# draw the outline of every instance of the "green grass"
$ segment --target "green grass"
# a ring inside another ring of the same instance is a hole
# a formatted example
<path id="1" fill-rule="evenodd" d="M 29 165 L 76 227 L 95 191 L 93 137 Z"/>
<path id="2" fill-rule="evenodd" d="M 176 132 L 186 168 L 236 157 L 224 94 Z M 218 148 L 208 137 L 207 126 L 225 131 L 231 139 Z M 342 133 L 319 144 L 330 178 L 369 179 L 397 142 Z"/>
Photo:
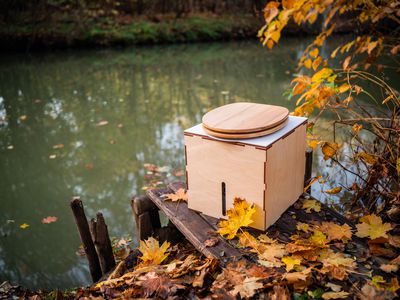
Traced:
<path id="1" fill-rule="evenodd" d="M 5 29 L 0 29 L 0 38 L 6 34 L 11 39 L 15 36 L 26 38 L 27 40 L 35 35 L 35 39 L 40 38 L 42 44 L 52 44 L 51 40 L 56 38 L 58 43 L 64 43 L 70 46 L 76 43 L 94 45 L 107 45 L 120 44 L 124 45 L 141 44 L 178 43 L 185 42 L 212 41 L 226 39 L 242 38 L 253 36 L 258 27 L 257 20 L 250 16 L 246 19 L 241 18 L 239 23 L 234 17 L 213 17 L 194 16 L 186 18 L 174 19 L 156 23 L 148 21 L 140 20 L 127 25 L 119 25 L 105 19 L 96 21 L 92 20 L 83 24 L 78 24 L 70 22 L 58 23 L 51 26 L 47 24 L 39 24 L 34 26 L 24 25 L 14 25 Z"/>

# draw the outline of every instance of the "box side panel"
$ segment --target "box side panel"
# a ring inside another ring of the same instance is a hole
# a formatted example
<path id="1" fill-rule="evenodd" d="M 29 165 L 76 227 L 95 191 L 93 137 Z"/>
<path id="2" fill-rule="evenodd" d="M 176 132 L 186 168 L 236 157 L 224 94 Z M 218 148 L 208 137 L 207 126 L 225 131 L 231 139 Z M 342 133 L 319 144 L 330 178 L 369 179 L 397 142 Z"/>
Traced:
<path id="1" fill-rule="evenodd" d="M 266 228 L 278 220 L 284 211 L 296 201 L 303 192 L 304 185 L 305 163 L 306 137 L 306 124 L 297 127 L 294 132 L 276 142 L 267 151 L 266 178 L 265 204 L 266 222 Z"/>
<path id="2" fill-rule="evenodd" d="M 188 183 L 188 206 L 192 209 L 217 218 L 225 218 L 223 215 L 223 192 L 222 183 L 225 183 L 225 191 L 226 211 L 233 206 L 233 201 L 234 197 L 239 197 L 244 198 L 250 203 L 254 203 L 256 207 L 256 213 L 254 219 L 254 223 L 250 226 L 263 230 L 265 229 L 265 216 L 263 208 L 264 204 L 264 191 L 265 187 L 264 178 L 264 165 L 266 154 L 265 150 L 257 149 L 252 146 L 239 145 L 211 140 L 196 136 L 189 136 L 185 135 L 186 157 L 186 167 Z"/>

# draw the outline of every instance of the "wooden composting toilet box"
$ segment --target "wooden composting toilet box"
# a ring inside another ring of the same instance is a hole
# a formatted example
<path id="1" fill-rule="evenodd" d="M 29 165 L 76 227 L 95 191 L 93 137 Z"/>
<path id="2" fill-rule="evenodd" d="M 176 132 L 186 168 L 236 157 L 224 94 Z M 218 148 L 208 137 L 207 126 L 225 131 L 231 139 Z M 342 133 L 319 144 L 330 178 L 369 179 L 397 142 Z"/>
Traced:
<path id="1" fill-rule="evenodd" d="M 307 118 L 290 116 L 286 108 L 269 105 L 243 102 L 225 105 L 211 111 L 204 115 L 202 124 L 197 125 L 184 131 L 186 167 L 186 177 L 189 208 L 217 218 L 225 218 L 226 211 L 233 206 L 234 197 L 244 198 L 250 203 L 254 203 L 256 210 L 251 227 L 264 230 L 274 223 L 288 207 L 294 203 L 303 192 L 304 185 Z"/>

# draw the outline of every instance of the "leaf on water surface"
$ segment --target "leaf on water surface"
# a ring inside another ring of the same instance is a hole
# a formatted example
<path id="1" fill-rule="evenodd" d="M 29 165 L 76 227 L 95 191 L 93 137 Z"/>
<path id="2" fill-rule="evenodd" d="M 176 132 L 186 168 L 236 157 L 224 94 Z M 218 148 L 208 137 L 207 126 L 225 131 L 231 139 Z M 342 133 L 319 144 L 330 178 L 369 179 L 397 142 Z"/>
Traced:
<path id="1" fill-rule="evenodd" d="M 53 216 L 49 216 L 47 217 L 42 219 L 41 222 L 43 224 L 49 224 L 57 221 L 58 219 L 57 217 Z"/>
<path id="2" fill-rule="evenodd" d="M 22 115 L 18 118 L 22 121 L 28 120 L 27 119 L 27 115 Z"/>
<path id="3" fill-rule="evenodd" d="M 58 156 L 55 154 L 51 154 L 50 156 L 49 154 L 49 159 L 54 159 Z"/>
<path id="4" fill-rule="evenodd" d="M 27 229 L 30 225 L 26 223 L 24 223 L 19 226 L 21 229 Z"/>
<path id="5" fill-rule="evenodd" d="M 362 222 L 356 225 L 357 229 L 356 237 L 357 236 L 361 238 L 368 237 L 372 239 L 375 239 L 381 237 L 388 238 L 388 235 L 386 233 L 392 229 L 392 225 L 389 223 L 383 223 L 381 218 L 374 214 L 370 214 L 372 215 L 367 215 L 359 219 Z"/>
<path id="6" fill-rule="evenodd" d="M 337 187 L 327 190 L 323 191 L 328 194 L 338 194 L 342 189 L 342 187 Z"/>
<path id="7" fill-rule="evenodd" d="M 98 127 L 107 125 L 110 123 L 106 120 L 101 120 L 103 121 L 99 121 L 96 125 Z"/>
<path id="8" fill-rule="evenodd" d="M 180 188 L 174 193 L 166 194 L 162 195 L 165 197 L 165 200 L 176 201 L 182 200 L 183 201 L 187 202 L 188 198 L 188 196 L 185 190 L 186 189 Z"/>
<path id="9" fill-rule="evenodd" d="M 60 143 L 61 144 L 57 144 L 53 145 L 53 149 L 60 149 L 64 148 L 64 144 Z"/>
<path id="10" fill-rule="evenodd" d="M 314 210 L 316 212 L 320 212 L 321 208 L 321 204 L 318 201 L 310 199 L 307 199 L 303 201 L 303 204 L 302 209 L 306 209 L 304 210 L 308 213 L 311 213 L 311 210 Z"/>
<path id="11" fill-rule="evenodd" d="M 171 173 L 176 177 L 180 177 L 185 175 L 184 171 L 182 170 L 175 170 Z"/>

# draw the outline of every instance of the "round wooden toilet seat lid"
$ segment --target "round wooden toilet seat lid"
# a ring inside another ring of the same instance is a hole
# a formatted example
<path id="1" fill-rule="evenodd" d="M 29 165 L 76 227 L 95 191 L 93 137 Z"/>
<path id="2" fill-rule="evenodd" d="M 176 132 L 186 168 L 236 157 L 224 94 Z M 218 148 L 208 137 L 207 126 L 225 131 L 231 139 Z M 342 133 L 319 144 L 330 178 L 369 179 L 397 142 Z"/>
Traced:
<path id="1" fill-rule="evenodd" d="M 225 105 L 212 110 L 208 112 L 203 116 L 202 121 L 204 127 L 207 133 L 219 137 L 226 136 L 226 138 L 241 138 L 256 137 L 272 133 L 282 128 L 286 123 L 290 111 L 287 108 L 278 106 L 263 104 L 244 102 L 239 102 Z"/>

